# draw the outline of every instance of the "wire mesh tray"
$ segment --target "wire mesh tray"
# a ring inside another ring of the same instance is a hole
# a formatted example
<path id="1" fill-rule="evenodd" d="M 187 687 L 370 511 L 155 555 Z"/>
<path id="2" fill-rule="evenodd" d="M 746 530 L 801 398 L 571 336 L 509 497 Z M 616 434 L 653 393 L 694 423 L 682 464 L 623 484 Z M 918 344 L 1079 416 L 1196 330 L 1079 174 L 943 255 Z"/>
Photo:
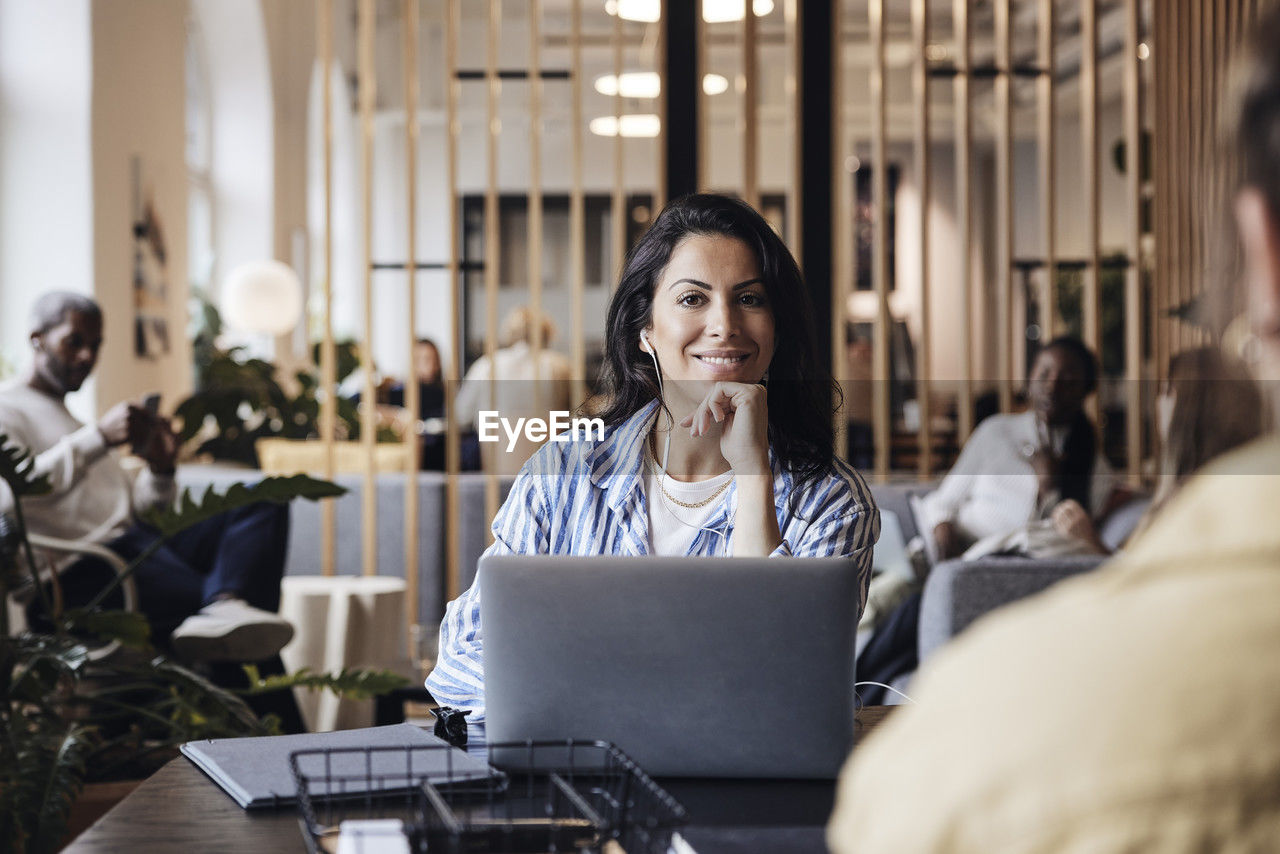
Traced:
<path id="1" fill-rule="evenodd" d="M 607 742 L 552 741 L 489 744 L 489 765 L 506 770 L 483 774 L 457 768 L 438 752 L 454 750 L 446 745 L 352 748 L 301 751 L 291 754 L 290 765 L 297 786 L 300 822 L 310 854 L 382 854 L 386 852 L 504 852 L 578 852 L 596 854 L 667 854 L 673 832 L 688 821 L 685 809 L 621 751 Z"/>

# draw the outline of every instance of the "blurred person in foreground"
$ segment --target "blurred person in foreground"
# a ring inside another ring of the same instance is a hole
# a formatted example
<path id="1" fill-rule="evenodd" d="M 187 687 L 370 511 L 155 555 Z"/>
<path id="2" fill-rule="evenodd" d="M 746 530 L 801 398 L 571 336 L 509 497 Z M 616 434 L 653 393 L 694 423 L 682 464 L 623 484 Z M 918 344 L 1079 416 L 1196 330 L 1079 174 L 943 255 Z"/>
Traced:
<path id="1" fill-rule="evenodd" d="M 1109 565 L 979 622 L 925 668 L 915 684 L 916 705 L 905 706 L 855 751 L 842 775 L 827 840 L 833 852 L 1129 852 L 1274 851 L 1280 836 L 1280 471 L 1280 437 L 1273 433 L 1219 459 L 1183 486 L 1148 527 Z M 1274 9 L 1261 20 L 1233 128 L 1244 170 L 1234 209 L 1244 252 L 1250 317 L 1259 342 L 1259 374 L 1271 387 L 1280 376 L 1280 50 L 1280 10 Z"/>

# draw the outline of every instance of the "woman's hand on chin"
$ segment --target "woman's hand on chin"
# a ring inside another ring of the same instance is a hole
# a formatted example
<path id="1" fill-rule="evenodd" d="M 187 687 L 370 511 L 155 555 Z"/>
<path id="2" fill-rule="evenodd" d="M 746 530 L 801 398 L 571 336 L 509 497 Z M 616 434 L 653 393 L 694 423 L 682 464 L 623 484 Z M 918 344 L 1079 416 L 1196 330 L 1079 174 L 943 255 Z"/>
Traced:
<path id="1" fill-rule="evenodd" d="M 690 429 L 690 435 L 696 438 L 713 432 L 715 424 L 721 424 L 720 449 L 723 456 L 737 474 L 763 474 L 769 471 L 768 448 L 768 418 L 766 387 L 758 384 L 733 382 L 717 382 L 694 411 L 681 421 L 679 425 Z"/>

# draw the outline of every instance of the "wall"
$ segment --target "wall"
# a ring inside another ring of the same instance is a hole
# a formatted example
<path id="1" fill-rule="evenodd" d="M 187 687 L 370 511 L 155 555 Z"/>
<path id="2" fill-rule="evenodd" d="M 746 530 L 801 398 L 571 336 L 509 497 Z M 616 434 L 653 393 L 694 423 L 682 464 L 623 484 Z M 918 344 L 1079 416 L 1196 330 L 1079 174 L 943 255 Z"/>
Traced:
<path id="1" fill-rule="evenodd" d="M 272 79 L 260 0 L 189 0 L 190 13 L 197 22 L 207 62 L 212 132 L 210 167 L 214 210 L 213 231 L 214 261 L 210 279 L 210 295 L 218 302 L 221 282 L 240 264 L 276 257 L 273 233 L 274 190 L 273 110 Z M 245 346 L 250 354 L 271 357 L 272 341 L 264 335 L 227 329 L 224 343 Z"/>
<path id="2" fill-rule="evenodd" d="M 90 294 L 94 286 L 94 230 L 90 124 L 92 19 L 89 0 L 0 0 L 0 353 L 11 371 L 22 369 L 28 362 L 27 325 L 28 306 L 41 291 L 56 288 Z M 94 392 L 92 383 L 70 403 L 80 418 L 92 415 Z"/>
<path id="3" fill-rule="evenodd" d="M 125 3 L 97 0 L 92 7 L 93 42 L 92 55 L 92 169 L 94 290 L 106 317 L 105 343 L 98 372 L 98 410 L 123 399 L 161 390 L 169 408 L 190 390 L 190 346 L 186 336 L 187 306 L 186 212 L 187 188 L 184 148 L 185 4 L 159 0 L 135 0 Z M 130 233 L 136 203 L 131 168 L 135 156 L 140 164 L 143 199 L 150 198 L 162 227 L 167 251 L 167 295 L 165 312 L 169 334 L 169 353 L 150 360 L 134 356 L 134 244 Z"/>

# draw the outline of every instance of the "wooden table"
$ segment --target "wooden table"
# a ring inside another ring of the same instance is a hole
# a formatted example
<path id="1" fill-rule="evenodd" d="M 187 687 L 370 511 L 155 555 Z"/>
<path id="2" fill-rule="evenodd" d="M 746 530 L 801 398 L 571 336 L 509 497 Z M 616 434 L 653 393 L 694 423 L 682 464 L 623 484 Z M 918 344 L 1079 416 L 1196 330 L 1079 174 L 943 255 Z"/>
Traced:
<path id="1" fill-rule="evenodd" d="M 184 756 L 168 763 L 63 850 L 75 854 L 90 852 L 179 852 L 183 854 L 303 851 L 304 843 L 297 814 L 293 809 L 244 811 Z M 673 780 L 660 781 L 688 810 L 692 820 L 687 835 L 700 854 L 777 850 L 780 841 L 802 839 L 808 846 L 820 846 L 821 831 L 834 801 L 833 781 Z M 857 714 L 856 739 L 861 739 L 879 725 L 892 707 L 867 707 Z"/>

